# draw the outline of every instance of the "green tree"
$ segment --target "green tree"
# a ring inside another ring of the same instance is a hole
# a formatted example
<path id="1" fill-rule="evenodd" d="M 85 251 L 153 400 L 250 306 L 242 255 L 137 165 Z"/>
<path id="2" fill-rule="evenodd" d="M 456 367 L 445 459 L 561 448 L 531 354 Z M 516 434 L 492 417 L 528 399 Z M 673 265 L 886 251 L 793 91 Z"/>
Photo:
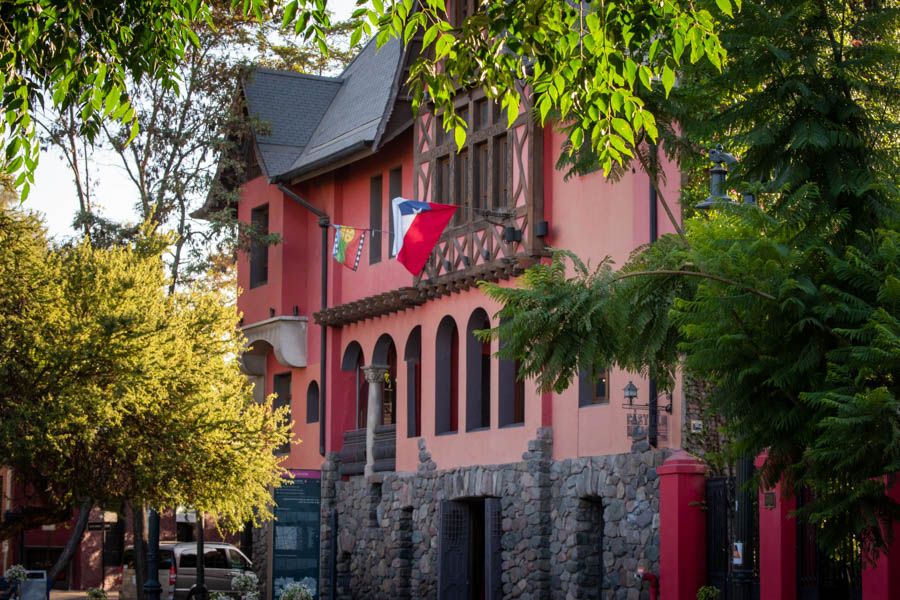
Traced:
<path id="1" fill-rule="evenodd" d="M 169 293 L 160 247 L 169 240 L 145 235 L 128 247 L 96 249 L 87 242 L 61 249 L 50 249 L 39 223 L 33 216 L 4 207 L 0 213 L 0 430 L 5 441 L 0 450 L 0 463 L 11 466 L 39 503 L 23 507 L 0 525 L 0 538 L 5 539 L 38 525 L 69 519 L 73 508 L 86 504 L 120 508 L 126 500 L 156 507 L 187 505 L 212 514 L 223 526 L 233 529 L 270 517 L 271 487 L 281 485 L 283 470 L 272 451 L 289 438 L 289 424 L 267 404 L 254 403 L 249 383 L 236 365 L 244 344 L 236 328 L 237 314 L 220 293 L 197 284 Z"/>
<path id="2" fill-rule="evenodd" d="M 39 152 L 39 143 L 34 122 L 41 110 L 51 107 L 61 114 L 70 115 L 79 134 L 93 140 L 103 123 L 111 120 L 129 125 L 130 136 L 136 135 L 138 126 L 134 109 L 128 99 L 132 84 L 146 79 L 160 82 L 166 90 L 177 90 L 180 84 L 177 69 L 189 48 L 200 44 L 192 27 L 196 21 L 211 21 L 210 3 L 202 0 L 134 1 L 90 0 L 17 0 L 0 4 L 0 81 L 4 118 L 0 123 L 0 137 L 4 142 L 3 171 L 15 176 L 15 184 L 25 199 L 32 183 Z M 231 0 L 230 5 L 262 21 L 276 3 L 265 0 Z"/>
<path id="3" fill-rule="evenodd" d="M 666 104 L 659 95 L 647 99 L 661 117 L 679 121 L 683 135 L 664 140 L 686 168 L 699 164 L 695 144 L 709 143 L 715 134 L 742 157 L 727 186 L 757 192 L 759 205 L 722 204 L 709 215 L 695 214 L 687 204 L 683 234 L 667 236 L 640 250 L 617 271 L 608 261 L 592 268 L 564 251 L 526 273 L 517 289 L 485 285 L 484 290 L 503 304 L 500 327 L 491 333 L 507 340 L 502 354 L 522 360 L 524 376 L 535 376 L 543 389 L 565 389 L 581 367 L 592 371 L 610 363 L 651 374 L 670 384 L 681 365 L 714 384 L 708 401 L 726 419 L 738 452 L 755 453 L 767 447 L 770 459 L 760 477 L 769 484 L 782 480 L 795 489 L 807 485 L 815 497 L 799 515 L 817 525 L 820 542 L 828 549 L 853 534 L 870 557 L 887 547 L 900 507 L 885 494 L 900 472 L 900 272 L 897 130 L 900 8 L 896 2 L 784 1 L 746 2 L 738 18 L 721 22 L 721 39 L 728 56 L 720 73 L 700 63 L 686 70 Z"/>

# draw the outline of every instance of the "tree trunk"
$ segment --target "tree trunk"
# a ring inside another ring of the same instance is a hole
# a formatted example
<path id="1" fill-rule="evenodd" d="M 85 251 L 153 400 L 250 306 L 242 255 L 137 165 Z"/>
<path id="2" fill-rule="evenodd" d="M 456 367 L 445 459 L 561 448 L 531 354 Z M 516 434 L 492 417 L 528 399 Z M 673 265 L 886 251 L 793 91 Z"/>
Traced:
<path id="1" fill-rule="evenodd" d="M 142 504 L 134 504 L 132 508 L 133 534 L 134 542 L 135 579 L 137 595 L 137 600 L 142 600 L 144 596 L 144 585 L 146 578 L 146 535 L 145 520 L 146 512 Z"/>
<path id="2" fill-rule="evenodd" d="M 80 507 L 74 527 L 67 542 L 60 556 L 48 572 L 48 583 L 51 585 L 55 582 L 61 573 L 66 569 L 81 541 L 88 522 L 93 505 L 93 500 L 90 498 L 86 498 Z"/>

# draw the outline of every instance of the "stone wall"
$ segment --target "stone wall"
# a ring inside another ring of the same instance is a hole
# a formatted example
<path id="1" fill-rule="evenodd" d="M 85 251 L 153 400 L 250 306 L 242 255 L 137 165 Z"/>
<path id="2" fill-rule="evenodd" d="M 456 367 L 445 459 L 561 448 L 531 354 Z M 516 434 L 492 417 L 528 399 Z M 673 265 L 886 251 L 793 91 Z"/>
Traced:
<path id="1" fill-rule="evenodd" d="M 594 598 L 629 600 L 649 597 L 647 584 L 640 585 L 632 575 L 639 565 L 656 574 L 659 570 L 659 489 L 656 469 L 668 455 L 668 451 L 650 451 L 646 440 L 636 443 L 631 454 L 552 461 L 552 429 L 542 427 L 519 463 L 439 470 L 420 439 L 420 462 L 417 473 L 389 473 L 367 481 L 363 476 L 341 481 L 337 456 L 329 453 L 323 466 L 321 560 L 322 598 L 329 598 L 331 547 L 336 543 L 336 598 L 398 599 L 437 599 L 439 552 L 439 514 L 441 501 L 499 497 L 502 517 L 501 551 L 502 597 L 520 600 Z M 331 510 L 336 509 L 339 521 L 336 535 L 330 529 Z"/>

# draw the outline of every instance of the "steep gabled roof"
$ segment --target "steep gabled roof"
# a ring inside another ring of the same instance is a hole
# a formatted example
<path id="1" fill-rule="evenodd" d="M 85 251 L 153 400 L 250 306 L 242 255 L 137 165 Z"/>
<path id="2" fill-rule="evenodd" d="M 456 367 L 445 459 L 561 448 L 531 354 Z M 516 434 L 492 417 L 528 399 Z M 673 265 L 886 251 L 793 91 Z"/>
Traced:
<path id="1" fill-rule="evenodd" d="M 249 112 L 254 122 L 255 138 L 260 165 L 268 179 L 273 179 L 290 168 L 307 146 L 313 133 L 342 87 L 341 79 L 265 69 L 256 69 L 248 75 L 242 85 Z"/>
<path id="2" fill-rule="evenodd" d="M 286 171 L 282 172 L 278 179 L 292 178 L 325 165 L 331 161 L 373 144 L 381 130 L 382 120 L 389 116 L 396 89 L 395 82 L 404 55 L 402 42 L 394 38 L 378 49 L 373 39 L 347 67 L 340 77 L 340 88 L 315 128 L 303 150 Z"/>

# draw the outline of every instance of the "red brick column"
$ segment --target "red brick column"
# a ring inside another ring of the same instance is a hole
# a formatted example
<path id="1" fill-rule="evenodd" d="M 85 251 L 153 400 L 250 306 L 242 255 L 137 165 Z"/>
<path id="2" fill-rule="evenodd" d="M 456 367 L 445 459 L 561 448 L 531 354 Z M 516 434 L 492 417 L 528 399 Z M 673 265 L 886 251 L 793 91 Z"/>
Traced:
<path id="1" fill-rule="evenodd" d="M 797 507 L 795 498 L 786 499 L 782 495 L 779 483 L 773 490 L 759 490 L 759 541 L 760 597 L 769 600 L 793 600 L 797 593 L 797 536 L 796 520 L 790 517 L 790 513 Z M 763 467 L 768 454 L 764 452 L 754 461 L 757 468 Z"/>
<path id="2" fill-rule="evenodd" d="M 900 524 L 896 523 L 892 525 L 894 529 L 894 543 L 890 551 L 886 554 L 882 553 L 873 566 L 864 565 L 862 580 L 862 594 L 863 600 L 878 600 L 892 598 L 900 598 Z M 900 482 L 888 492 L 889 496 L 895 500 L 900 502 Z"/>
<path id="3" fill-rule="evenodd" d="M 703 509 L 705 498 L 705 476 L 707 468 L 704 462 L 682 450 L 669 457 L 658 470 L 660 481 L 660 596 L 667 600 L 696 600 L 697 590 L 706 583 L 706 513 Z"/>

